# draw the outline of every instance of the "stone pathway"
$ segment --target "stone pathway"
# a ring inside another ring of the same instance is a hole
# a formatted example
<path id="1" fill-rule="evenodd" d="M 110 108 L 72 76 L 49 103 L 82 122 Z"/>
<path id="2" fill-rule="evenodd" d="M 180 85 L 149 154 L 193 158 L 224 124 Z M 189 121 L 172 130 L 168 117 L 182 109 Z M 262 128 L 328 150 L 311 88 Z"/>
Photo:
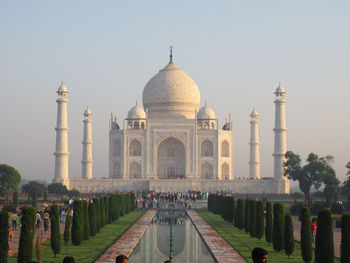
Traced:
<path id="1" fill-rule="evenodd" d="M 244 258 L 223 239 L 208 223 L 193 210 L 187 210 L 188 215 L 193 223 L 206 244 L 217 261 L 217 262 L 222 263 L 230 262 L 243 263 L 248 262 Z"/>
<path id="2" fill-rule="evenodd" d="M 17 227 L 17 230 L 13 231 L 14 235 L 14 237 L 11 243 L 11 249 L 10 249 L 8 254 L 10 257 L 13 256 L 18 253 L 19 240 L 20 236 L 20 227 Z M 40 230 L 36 230 L 33 242 L 35 244 L 38 232 L 41 231 L 42 237 L 42 242 L 49 240 L 50 238 L 51 233 L 50 232 L 50 227 L 48 231 L 44 231 L 44 227 L 42 226 L 38 229 Z M 65 225 L 66 224 L 62 223 L 60 225 L 60 232 L 63 233 L 64 231 Z"/>
<path id="3" fill-rule="evenodd" d="M 152 209 L 147 211 L 142 217 L 123 234 L 113 245 L 108 248 L 102 256 L 99 257 L 95 263 L 114 263 L 117 256 L 121 254 L 125 255 L 130 256 L 130 255 L 150 223 L 154 216 L 156 215 L 157 211 Z"/>
<path id="4" fill-rule="evenodd" d="M 341 235 L 341 229 L 339 228 L 333 228 L 334 247 L 334 253 L 335 257 L 340 258 L 340 253 Z M 294 234 L 294 239 L 300 242 L 300 233 L 301 223 L 299 220 L 295 219 L 293 220 Z M 315 243 L 313 243 L 313 247 L 315 247 Z"/>

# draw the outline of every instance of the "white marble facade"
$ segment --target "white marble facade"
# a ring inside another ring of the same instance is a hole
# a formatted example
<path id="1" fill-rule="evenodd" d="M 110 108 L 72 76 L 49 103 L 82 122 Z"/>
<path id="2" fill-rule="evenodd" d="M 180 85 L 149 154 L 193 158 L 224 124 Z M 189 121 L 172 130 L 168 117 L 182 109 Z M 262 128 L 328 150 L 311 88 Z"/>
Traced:
<path id="1" fill-rule="evenodd" d="M 173 62 L 172 51 L 169 63 L 148 81 L 143 91 L 143 107 L 137 104 L 130 109 L 124 121 L 120 122 L 111 114 L 109 133 L 109 179 L 84 178 L 80 179 L 69 179 L 68 175 L 64 177 L 55 176 L 55 180 L 63 182 L 69 189 L 76 188 L 82 192 L 107 192 L 144 190 L 173 192 L 194 190 L 198 191 L 211 192 L 223 191 L 237 193 L 289 193 L 289 180 L 281 176 L 282 170 L 275 172 L 274 176 L 263 179 L 257 174 L 246 180 L 240 179 L 246 176 L 233 175 L 233 136 L 231 115 L 220 125 L 213 110 L 206 103 L 200 108 L 200 92 L 196 83 L 180 68 Z M 274 158 L 283 158 L 283 152 L 275 147 Z M 276 107 L 276 116 L 281 116 L 278 111 L 280 107 Z M 258 146 L 254 153 L 258 157 Z M 258 158 L 254 158 L 254 164 L 258 163 Z M 284 136 L 280 141 L 285 138 L 285 133 L 283 128 Z"/>

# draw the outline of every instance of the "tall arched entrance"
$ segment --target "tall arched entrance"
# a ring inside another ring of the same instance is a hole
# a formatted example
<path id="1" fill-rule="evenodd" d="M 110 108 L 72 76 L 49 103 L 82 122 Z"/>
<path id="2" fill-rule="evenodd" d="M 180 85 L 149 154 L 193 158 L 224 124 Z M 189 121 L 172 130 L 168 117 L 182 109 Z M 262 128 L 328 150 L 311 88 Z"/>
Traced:
<path id="1" fill-rule="evenodd" d="M 170 137 L 159 144 L 157 151 L 157 174 L 159 179 L 168 179 L 185 178 L 186 168 L 186 154 L 185 147 L 182 142 L 172 137 Z"/>

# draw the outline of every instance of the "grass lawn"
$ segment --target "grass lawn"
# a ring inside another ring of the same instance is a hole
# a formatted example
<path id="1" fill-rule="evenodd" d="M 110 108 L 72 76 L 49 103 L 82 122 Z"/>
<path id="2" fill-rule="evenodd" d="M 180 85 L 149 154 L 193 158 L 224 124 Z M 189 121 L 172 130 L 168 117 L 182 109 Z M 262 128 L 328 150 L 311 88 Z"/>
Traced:
<path id="1" fill-rule="evenodd" d="M 64 245 L 63 237 L 61 234 L 61 253 L 57 255 L 57 258 L 55 258 L 50 246 L 50 240 L 47 241 L 42 244 L 42 262 L 49 263 L 62 263 L 64 256 L 72 256 L 75 258 L 76 262 L 87 263 L 95 262 L 99 256 L 103 254 L 105 250 L 109 247 L 129 228 L 144 214 L 145 210 L 136 210 L 132 212 L 105 226 L 101 228 L 101 232 L 94 237 L 90 237 L 90 239 L 82 242 L 80 246 L 73 246 L 71 242 L 69 242 L 68 247 Z M 8 259 L 8 263 L 13 263 L 17 262 L 17 255 L 16 255 Z M 32 260 L 36 261 L 36 256 L 34 251 Z"/>
<path id="2" fill-rule="evenodd" d="M 264 238 L 260 240 L 253 238 L 243 230 L 243 232 L 228 222 L 223 220 L 220 215 L 216 215 L 211 212 L 206 210 L 207 211 L 197 211 L 199 215 L 218 232 L 237 252 L 249 262 L 252 262 L 251 255 L 251 250 L 255 247 L 262 247 L 268 251 L 268 262 L 281 263 L 287 262 L 296 263 L 303 263 L 301 255 L 300 244 L 297 242 L 295 242 L 295 249 L 293 254 L 290 259 L 282 252 L 277 252 L 273 250 L 272 244 L 268 245 Z M 337 263 L 341 261 L 335 258 L 334 262 Z"/>

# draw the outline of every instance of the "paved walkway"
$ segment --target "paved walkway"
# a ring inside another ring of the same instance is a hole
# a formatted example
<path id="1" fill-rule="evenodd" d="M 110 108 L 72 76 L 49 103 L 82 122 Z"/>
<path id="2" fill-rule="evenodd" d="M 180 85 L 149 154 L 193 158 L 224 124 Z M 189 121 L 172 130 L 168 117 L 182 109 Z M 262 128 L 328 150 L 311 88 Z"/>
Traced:
<path id="1" fill-rule="evenodd" d="M 9 249 L 9 253 L 8 254 L 10 257 L 18 253 L 19 240 L 20 236 L 20 227 L 17 227 L 17 230 L 13 231 L 14 237 L 11 243 L 11 249 Z M 44 227 L 42 225 L 39 230 L 36 230 L 33 242 L 33 244 L 35 244 L 38 232 L 40 231 L 42 234 L 42 238 L 41 236 L 42 242 L 46 241 L 50 239 L 51 232 L 50 227 L 48 231 L 44 231 Z M 60 225 L 60 232 L 63 233 L 64 231 L 65 225 L 66 224 L 62 223 Z"/>
<path id="2" fill-rule="evenodd" d="M 108 248 L 102 256 L 99 257 L 95 263 L 114 263 L 117 256 L 121 254 L 125 255 L 130 256 L 130 255 L 150 223 L 154 216 L 156 215 L 157 211 L 152 209 L 147 211 L 142 217 L 123 234 L 113 245 Z"/>
<path id="3" fill-rule="evenodd" d="M 193 223 L 203 239 L 211 251 L 217 262 L 221 263 L 230 262 L 243 263 L 248 262 L 244 258 L 223 239 L 208 223 L 193 210 L 186 210 Z"/>
<path id="4" fill-rule="evenodd" d="M 334 247 L 334 253 L 335 257 L 340 258 L 340 253 L 341 235 L 341 229 L 339 228 L 333 228 Z M 295 219 L 294 221 L 293 219 L 294 235 L 294 239 L 300 242 L 300 233 L 301 223 L 299 220 Z M 313 243 L 313 247 L 315 247 L 315 243 Z"/>

